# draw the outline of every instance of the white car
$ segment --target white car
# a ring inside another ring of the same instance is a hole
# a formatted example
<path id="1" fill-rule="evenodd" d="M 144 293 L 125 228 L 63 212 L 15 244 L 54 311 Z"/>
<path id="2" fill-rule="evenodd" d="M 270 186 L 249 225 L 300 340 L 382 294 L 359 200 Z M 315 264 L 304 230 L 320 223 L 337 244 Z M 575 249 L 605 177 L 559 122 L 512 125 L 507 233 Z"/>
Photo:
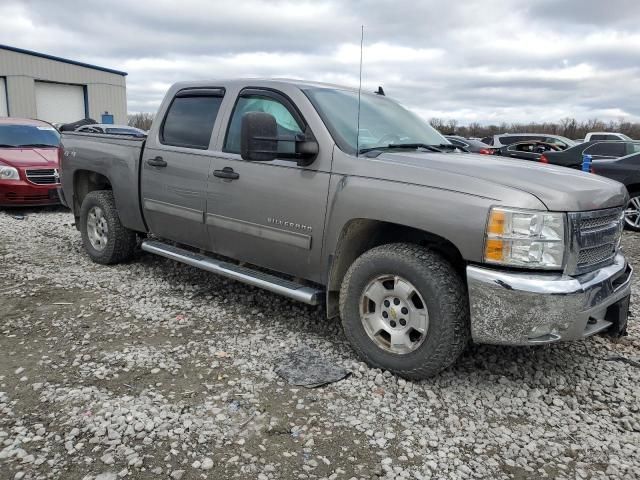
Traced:
<path id="1" fill-rule="evenodd" d="M 634 140 L 624 134 L 615 132 L 590 132 L 585 135 L 584 142 L 600 140 L 618 140 L 629 141 Z"/>

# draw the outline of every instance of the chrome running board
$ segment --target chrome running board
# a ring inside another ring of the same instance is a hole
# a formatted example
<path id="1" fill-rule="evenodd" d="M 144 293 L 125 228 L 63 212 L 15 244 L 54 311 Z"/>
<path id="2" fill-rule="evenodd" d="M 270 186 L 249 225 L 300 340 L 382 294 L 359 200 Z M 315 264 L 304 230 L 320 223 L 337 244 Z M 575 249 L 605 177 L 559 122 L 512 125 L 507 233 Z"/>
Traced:
<path id="1" fill-rule="evenodd" d="M 142 250 L 193 266 L 246 284 L 261 288 L 310 305 L 318 305 L 322 300 L 323 294 L 322 290 L 292 282 L 267 273 L 215 259 L 202 254 L 177 247 L 154 240 L 144 240 L 141 246 Z"/>

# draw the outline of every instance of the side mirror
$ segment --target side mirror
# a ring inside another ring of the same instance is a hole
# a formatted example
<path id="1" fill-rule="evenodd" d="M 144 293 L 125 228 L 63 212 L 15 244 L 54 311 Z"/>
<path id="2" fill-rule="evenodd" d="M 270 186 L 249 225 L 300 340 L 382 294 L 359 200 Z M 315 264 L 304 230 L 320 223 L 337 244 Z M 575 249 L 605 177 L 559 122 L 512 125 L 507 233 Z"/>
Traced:
<path id="1" fill-rule="evenodd" d="M 303 134 L 279 136 L 276 119 L 273 115 L 263 112 L 250 112 L 243 115 L 241 126 L 241 157 L 248 161 L 271 161 L 277 159 L 296 161 L 299 166 L 306 166 L 313 162 L 319 151 L 319 145 L 313 138 Z M 279 142 L 294 143 L 294 148 L 279 148 Z"/>
<path id="2" fill-rule="evenodd" d="M 244 160 L 251 161 L 271 161 L 277 158 L 277 149 L 278 145 L 277 134 L 277 124 L 274 116 L 270 114 L 262 112 L 250 112 L 243 115 L 241 126 L 241 156 Z"/>

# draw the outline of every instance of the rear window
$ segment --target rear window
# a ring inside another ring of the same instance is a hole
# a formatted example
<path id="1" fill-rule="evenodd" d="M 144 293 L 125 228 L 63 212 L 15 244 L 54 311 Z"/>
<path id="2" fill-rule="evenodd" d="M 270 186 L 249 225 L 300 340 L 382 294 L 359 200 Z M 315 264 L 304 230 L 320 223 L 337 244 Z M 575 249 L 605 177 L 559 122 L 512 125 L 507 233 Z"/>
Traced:
<path id="1" fill-rule="evenodd" d="M 464 142 L 457 139 L 446 137 L 451 143 L 457 146 L 466 147 L 470 146 Z"/>
<path id="2" fill-rule="evenodd" d="M 514 135 L 512 136 L 504 136 L 499 138 L 500 142 L 504 145 L 510 145 L 514 143 L 523 141 L 528 140 L 541 140 L 545 137 L 541 136 L 531 135 Z"/>
<path id="3" fill-rule="evenodd" d="M 187 96 L 175 98 L 170 106 L 165 118 L 161 133 L 161 140 L 163 144 L 198 149 L 207 149 L 209 144 L 215 121 L 222 102 L 222 96 Z"/>
<path id="4" fill-rule="evenodd" d="M 491 135 L 491 137 L 486 137 L 481 140 L 484 143 L 488 145 L 493 145 L 494 143 L 494 139 Z"/>
<path id="5" fill-rule="evenodd" d="M 59 146 L 60 140 L 60 135 L 54 127 L 48 126 L 18 125 L 0 125 L 0 148 L 23 147 L 55 147 Z"/>

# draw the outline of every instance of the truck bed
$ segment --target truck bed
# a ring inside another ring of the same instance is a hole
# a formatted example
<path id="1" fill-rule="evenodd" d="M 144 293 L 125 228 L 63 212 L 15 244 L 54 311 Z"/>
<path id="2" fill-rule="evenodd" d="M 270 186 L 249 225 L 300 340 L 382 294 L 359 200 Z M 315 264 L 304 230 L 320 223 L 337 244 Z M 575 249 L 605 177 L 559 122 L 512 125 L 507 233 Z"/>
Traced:
<path id="1" fill-rule="evenodd" d="M 122 225 L 136 231 L 147 231 L 140 208 L 139 191 L 139 180 L 140 162 L 146 139 L 127 135 L 112 135 L 69 132 L 63 132 L 61 142 L 64 152 L 63 158 L 61 162 L 61 181 L 64 197 L 68 205 L 78 217 L 80 206 L 74 202 L 75 178 L 85 172 L 94 172 L 105 177 L 111 185 Z M 135 204 L 139 208 L 130 208 Z"/>

